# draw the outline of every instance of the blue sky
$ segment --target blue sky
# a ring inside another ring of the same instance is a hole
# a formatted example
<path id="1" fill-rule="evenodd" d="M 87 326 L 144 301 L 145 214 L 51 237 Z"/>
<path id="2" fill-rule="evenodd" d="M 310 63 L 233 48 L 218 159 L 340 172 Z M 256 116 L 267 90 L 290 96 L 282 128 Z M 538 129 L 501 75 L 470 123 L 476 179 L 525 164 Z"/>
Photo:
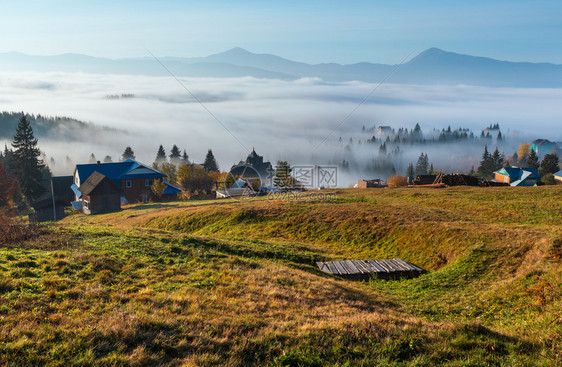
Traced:
<path id="1" fill-rule="evenodd" d="M 257 53 L 271 53 L 295 60 L 312 63 L 327 62 L 350 63 L 364 61 L 387 63 L 397 63 L 410 53 L 414 55 L 430 47 L 436 47 L 455 52 L 496 58 L 503 60 L 562 63 L 562 1 L 387 1 L 209 1 L 163 0 L 159 1 L 135 0 L 83 2 L 79 1 L 23 1 L 4 3 L 0 8 L 0 52 L 17 51 L 32 54 L 50 55 L 70 52 L 113 58 L 147 56 L 146 48 L 161 56 L 204 56 L 238 46 Z"/>

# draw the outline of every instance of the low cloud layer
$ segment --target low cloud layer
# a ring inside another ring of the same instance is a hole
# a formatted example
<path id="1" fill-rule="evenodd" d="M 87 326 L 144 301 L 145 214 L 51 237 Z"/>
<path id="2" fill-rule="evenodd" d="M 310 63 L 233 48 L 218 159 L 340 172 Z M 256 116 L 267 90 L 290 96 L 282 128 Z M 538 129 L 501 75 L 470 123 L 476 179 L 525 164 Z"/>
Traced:
<path id="1" fill-rule="evenodd" d="M 283 158 L 298 164 L 316 163 L 313 157 L 333 157 L 341 147 L 336 140 L 358 136 L 362 126 L 386 125 L 411 128 L 419 122 L 424 131 L 449 126 L 471 128 L 477 133 L 489 124 L 499 122 L 505 135 L 519 130 L 521 136 L 562 141 L 560 125 L 562 89 L 538 89 L 492 88 L 465 86 L 425 86 L 382 84 L 366 101 L 362 102 L 377 86 L 372 84 L 356 82 L 328 83 L 318 79 L 302 79 L 294 81 L 266 80 L 250 78 L 208 79 L 181 78 L 182 83 L 204 104 L 220 123 L 210 114 L 173 78 L 123 75 L 98 75 L 74 73 L 0 74 L 0 109 L 52 116 L 67 116 L 99 125 L 126 130 L 128 134 L 108 134 L 71 142 L 40 141 L 41 149 L 59 161 L 67 154 L 76 162 L 85 162 L 92 152 L 100 159 L 109 154 L 117 160 L 127 145 L 131 145 L 139 160 L 151 163 L 161 143 L 168 152 L 173 144 L 186 149 L 191 159 L 201 163 L 208 149 L 212 148 L 223 170 L 246 156 L 251 147 L 273 162 Z M 318 148 L 313 149 L 329 135 L 329 139 Z"/>

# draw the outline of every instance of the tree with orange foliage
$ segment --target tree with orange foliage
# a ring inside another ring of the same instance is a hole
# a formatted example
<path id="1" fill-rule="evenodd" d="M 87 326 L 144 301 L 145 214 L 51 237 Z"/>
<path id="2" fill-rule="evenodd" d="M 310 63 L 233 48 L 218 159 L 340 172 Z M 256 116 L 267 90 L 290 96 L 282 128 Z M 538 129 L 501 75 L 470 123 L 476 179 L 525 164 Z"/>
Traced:
<path id="1" fill-rule="evenodd" d="M 406 177 L 401 175 L 394 175 L 388 179 L 388 186 L 391 187 L 403 187 L 408 186 L 408 181 Z"/>

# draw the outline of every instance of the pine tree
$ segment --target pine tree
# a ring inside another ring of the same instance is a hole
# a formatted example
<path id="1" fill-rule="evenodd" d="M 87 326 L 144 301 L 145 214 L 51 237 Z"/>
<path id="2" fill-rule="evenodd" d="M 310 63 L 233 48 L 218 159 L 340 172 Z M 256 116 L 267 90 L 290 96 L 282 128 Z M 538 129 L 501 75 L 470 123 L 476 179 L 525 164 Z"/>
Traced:
<path id="1" fill-rule="evenodd" d="M 505 159 L 504 155 L 500 153 L 497 147 L 496 148 L 494 152 L 491 157 L 492 157 L 493 164 L 492 169 L 494 171 L 496 171 L 500 169 L 504 166 L 505 160 Z"/>
<path id="2" fill-rule="evenodd" d="M 489 153 L 487 149 L 487 146 L 485 146 L 485 149 L 479 166 L 477 170 L 479 175 L 483 178 L 487 179 L 491 178 L 492 175 L 494 171 L 494 161 L 493 157 Z"/>
<path id="3" fill-rule="evenodd" d="M 550 153 L 545 155 L 541 163 L 539 172 L 541 176 L 543 176 L 549 173 L 553 174 L 558 172 L 559 170 L 559 160 L 558 156 L 554 153 Z"/>
<path id="4" fill-rule="evenodd" d="M 219 171 L 218 165 L 214 156 L 211 149 L 209 149 L 204 162 L 203 165 L 207 172 L 215 172 Z"/>
<path id="5" fill-rule="evenodd" d="M 112 162 L 112 157 L 108 155 L 107 154 L 104 158 L 103 162 L 106 163 L 112 163 L 113 161 Z"/>
<path id="6" fill-rule="evenodd" d="M 527 158 L 526 163 L 527 167 L 532 168 L 533 168 L 536 170 L 538 170 L 540 166 L 538 158 L 536 152 L 532 149 L 531 149 Z"/>
<path id="7" fill-rule="evenodd" d="M 427 175 L 428 173 L 428 156 L 423 154 L 425 153 L 421 153 L 416 164 L 415 170 L 415 174 L 418 175 Z"/>
<path id="8" fill-rule="evenodd" d="M 408 166 L 406 176 L 407 174 L 408 182 L 411 183 L 412 183 L 414 178 L 414 168 L 413 163 L 410 163 Z"/>
<path id="9" fill-rule="evenodd" d="M 123 152 L 122 159 L 120 160 L 124 161 L 128 159 L 132 159 L 134 160 L 136 158 L 134 152 L 130 146 L 127 146 L 125 149 L 124 154 Z"/>
<path id="10" fill-rule="evenodd" d="M 20 118 L 12 144 L 14 149 L 13 153 L 11 170 L 19 183 L 21 191 L 30 204 L 33 201 L 47 190 L 43 185 L 43 170 L 45 167 L 43 162 L 39 160 L 41 154 L 37 146 L 37 139 L 34 138 L 32 127 L 25 115 Z"/>
<path id="11" fill-rule="evenodd" d="M 501 131 L 499 131 L 497 137 L 497 141 L 500 142 L 504 139 L 503 138 Z"/>
<path id="12" fill-rule="evenodd" d="M 92 153 L 89 158 L 89 163 L 92 164 L 96 163 L 97 161 L 96 157 L 95 157 L 94 153 Z"/>
<path id="13" fill-rule="evenodd" d="M 155 160 L 156 163 L 161 163 L 166 161 L 167 159 L 165 151 L 162 145 L 160 145 L 158 149 L 157 154 Z"/>
<path id="14" fill-rule="evenodd" d="M 182 162 L 182 164 L 189 164 L 190 162 L 189 163 L 189 158 L 187 154 L 185 148 L 183 151 Z"/>
<path id="15" fill-rule="evenodd" d="M 179 164 L 181 159 L 181 153 L 178 147 L 174 144 L 171 150 L 170 156 L 170 162 L 174 164 Z"/>
<path id="16" fill-rule="evenodd" d="M 278 161 L 275 170 L 274 185 L 278 187 L 285 188 L 291 187 L 295 184 L 295 179 L 291 175 L 292 170 L 290 166 L 287 161 Z"/>

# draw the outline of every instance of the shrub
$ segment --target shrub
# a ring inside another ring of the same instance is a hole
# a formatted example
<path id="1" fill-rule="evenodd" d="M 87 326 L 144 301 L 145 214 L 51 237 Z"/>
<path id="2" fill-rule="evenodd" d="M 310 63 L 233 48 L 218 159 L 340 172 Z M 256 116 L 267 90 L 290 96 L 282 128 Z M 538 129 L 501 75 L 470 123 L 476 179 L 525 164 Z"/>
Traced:
<path id="1" fill-rule="evenodd" d="M 542 178 L 541 180 L 544 184 L 549 185 L 555 185 L 556 183 L 555 178 L 554 180 L 554 175 L 551 173 L 546 173 Z"/>
<path id="2" fill-rule="evenodd" d="M 408 186 L 408 182 L 406 177 L 401 175 L 395 175 L 391 177 L 390 177 L 388 181 L 388 186 L 391 187 L 401 187 Z"/>

